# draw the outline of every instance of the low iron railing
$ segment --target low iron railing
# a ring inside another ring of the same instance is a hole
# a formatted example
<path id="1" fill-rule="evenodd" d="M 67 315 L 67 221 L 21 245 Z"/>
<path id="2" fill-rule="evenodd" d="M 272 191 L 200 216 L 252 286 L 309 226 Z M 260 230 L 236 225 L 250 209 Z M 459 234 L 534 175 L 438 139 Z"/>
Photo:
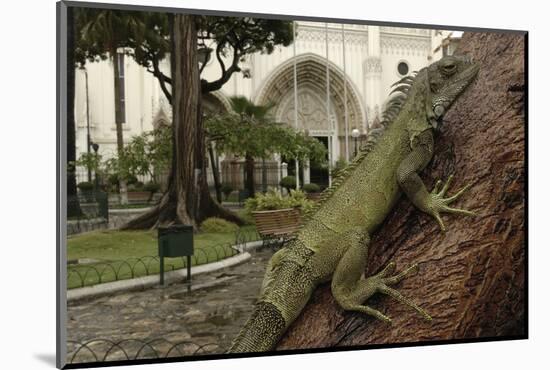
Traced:
<path id="1" fill-rule="evenodd" d="M 157 338 L 148 340 L 134 339 L 125 339 L 116 341 L 109 339 L 99 338 L 81 342 L 70 340 L 67 341 L 67 362 L 71 364 L 78 363 L 103 362 L 110 361 L 149 359 L 159 359 L 171 357 L 176 357 L 193 356 L 218 353 L 223 353 L 224 351 L 217 343 L 208 343 L 200 344 L 188 341 L 173 342 L 163 338 Z"/>
<path id="2" fill-rule="evenodd" d="M 88 264 L 68 265 L 67 270 L 67 288 L 72 289 L 115 281 L 122 280 L 151 275 L 159 273 L 160 267 L 160 260 L 158 256 L 149 255 L 147 256 L 135 257 L 122 260 L 110 261 L 101 261 L 93 262 Z M 191 265 L 196 266 L 214 262 L 220 260 L 239 254 L 242 250 L 238 247 L 246 243 L 261 240 L 260 236 L 255 229 L 251 230 L 240 230 L 235 234 L 235 243 L 226 243 L 218 245 L 200 247 L 195 249 L 195 253 L 191 258 Z M 187 267 L 187 257 L 165 258 L 165 271 L 171 271 Z"/>

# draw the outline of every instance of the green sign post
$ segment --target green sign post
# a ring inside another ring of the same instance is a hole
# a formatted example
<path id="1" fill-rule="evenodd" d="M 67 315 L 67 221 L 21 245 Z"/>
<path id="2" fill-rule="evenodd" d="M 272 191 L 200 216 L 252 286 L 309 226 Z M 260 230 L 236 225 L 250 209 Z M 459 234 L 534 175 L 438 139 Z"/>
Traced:
<path id="1" fill-rule="evenodd" d="M 158 227 L 158 251 L 160 259 L 160 284 L 164 286 L 164 257 L 187 257 L 187 281 L 190 285 L 191 279 L 191 257 L 194 253 L 193 234 L 193 227 L 190 225 L 174 225 L 167 227 Z"/>

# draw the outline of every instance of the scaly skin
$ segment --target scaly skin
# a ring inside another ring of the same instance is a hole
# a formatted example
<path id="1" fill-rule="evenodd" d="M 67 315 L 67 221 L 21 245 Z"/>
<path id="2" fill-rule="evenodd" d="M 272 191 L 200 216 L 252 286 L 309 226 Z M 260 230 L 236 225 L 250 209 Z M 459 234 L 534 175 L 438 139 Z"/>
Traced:
<path id="1" fill-rule="evenodd" d="M 395 266 L 392 262 L 379 273 L 367 278 L 363 276 L 366 266 L 370 237 L 387 216 L 403 192 L 418 209 L 433 216 L 444 231 L 441 213 L 474 215 L 469 211 L 448 206 L 464 193 L 468 187 L 445 199 L 450 180 L 442 187 L 439 181 L 432 192 L 428 192 L 418 174 L 432 160 L 434 144 L 433 130 L 451 105 L 476 76 L 478 67 L 465 59 L 454 57 L 445 57 L 421 70 L 410 84 L 395 89 L 400 91 L 407 90 L 407 97 L 379 139 L 350 166 L 348 174 L 336 188 L 328 191 L 330 195 L 320 206 L 289 245 L 273 255 L 267 267 L 262 289 L 253 313 L 231 346 L 228 352 L 258 352 L 272 349 L 309 300 L 315 288 L 321 283 L 331 281 L 332 294 L 344 310 L 361 312 L 389 323 L 390 318 L 365 304 L 366 300 L 377 292 L 389 295 L 411 307 L 427 320 L 432 318 L 422 309 L 391 287 L 419 269 L 414 265 L 393 276 Z"/>

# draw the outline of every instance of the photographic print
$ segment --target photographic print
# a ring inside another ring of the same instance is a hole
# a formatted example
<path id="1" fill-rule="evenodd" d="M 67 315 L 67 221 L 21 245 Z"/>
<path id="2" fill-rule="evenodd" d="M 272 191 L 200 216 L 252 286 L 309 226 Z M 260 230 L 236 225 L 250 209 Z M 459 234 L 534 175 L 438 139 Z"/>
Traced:
<path id="1" fill-rule="evenodd" d="M 346 20 L 63 2 L 58 3 L 61 179 L 63 183 L 58 275 L 58 367 L 75 367 L 297 353 L 527 338 L 526 228 L 527 32 Z"/>

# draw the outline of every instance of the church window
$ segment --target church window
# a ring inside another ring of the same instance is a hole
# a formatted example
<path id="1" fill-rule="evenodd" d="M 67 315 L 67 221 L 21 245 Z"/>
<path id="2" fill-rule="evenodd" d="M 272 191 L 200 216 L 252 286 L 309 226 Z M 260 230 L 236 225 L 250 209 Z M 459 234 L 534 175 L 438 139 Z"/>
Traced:
<path id="1" fill-rule="evenodd" d="M 397 67 L 398 73 L 403 76 L 407 75 L 409 71 L 409 67 L 407 63 L 402 61 L 402 62 L 399 63 Z"/>

